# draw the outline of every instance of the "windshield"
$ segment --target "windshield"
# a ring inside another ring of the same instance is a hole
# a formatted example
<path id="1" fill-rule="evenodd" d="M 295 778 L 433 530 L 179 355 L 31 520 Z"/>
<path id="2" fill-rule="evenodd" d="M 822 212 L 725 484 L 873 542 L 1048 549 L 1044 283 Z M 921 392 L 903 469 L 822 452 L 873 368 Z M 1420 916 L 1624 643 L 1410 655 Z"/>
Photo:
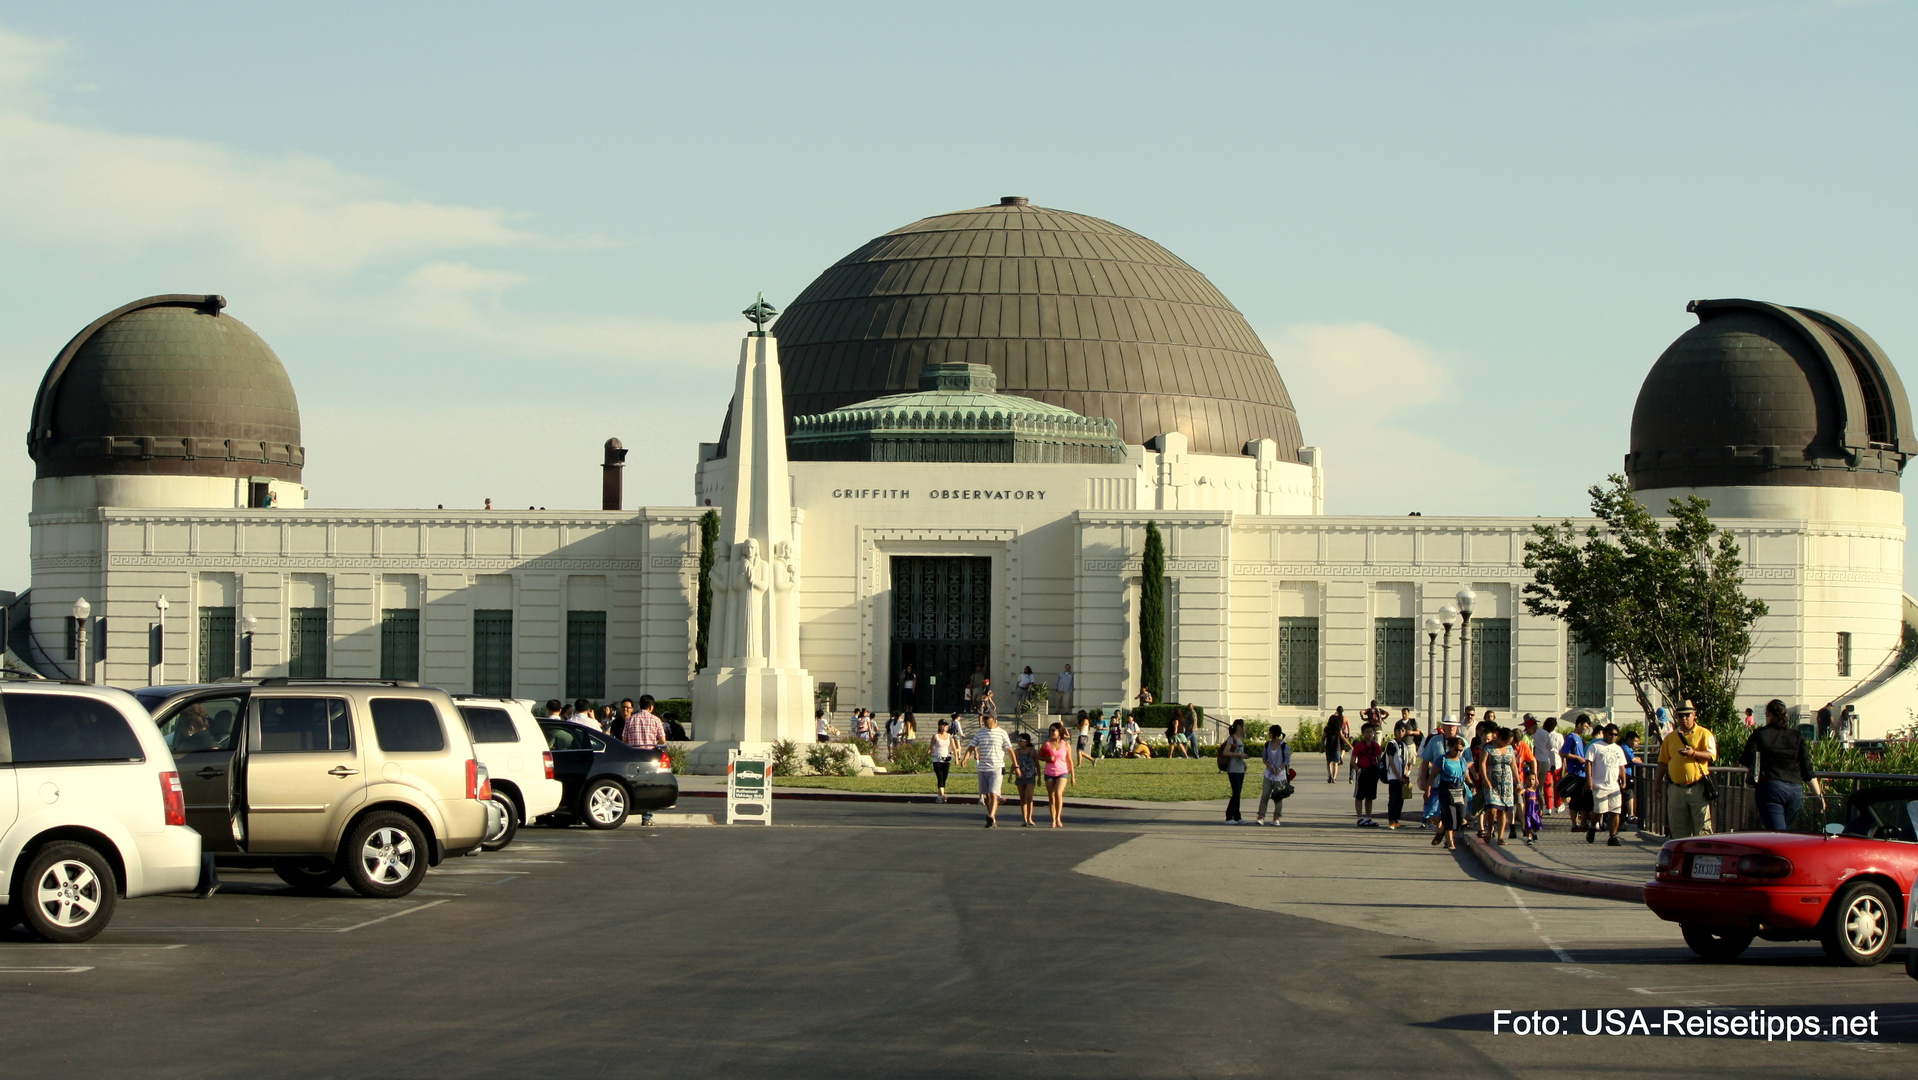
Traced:
<path id="1" fill-rule="evenodd" d="M 1855 797 L 1852 806 L 1853 814 L 1845 829 L 1846 833 L 1912 842 L 1918 842 L 1918 799 L 1912 799 L 1910 791 L 1886 792 L 1875 799 L 1869 792 Z"/>

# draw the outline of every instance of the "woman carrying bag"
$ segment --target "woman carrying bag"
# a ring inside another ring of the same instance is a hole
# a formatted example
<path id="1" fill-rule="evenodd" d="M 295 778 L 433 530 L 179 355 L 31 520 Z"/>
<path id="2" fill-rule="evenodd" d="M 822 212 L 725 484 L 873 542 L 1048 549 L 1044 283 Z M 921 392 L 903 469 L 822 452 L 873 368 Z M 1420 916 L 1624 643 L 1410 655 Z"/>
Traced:
<path id="1" fill-rule="evenodd" d="M 1282 727 L 1274 723 L 1269 729 L 1268 740 L 1262 754 L 1264 766 L 1261 796 L 1255 822 L 1271 826 L 1280 826 L 1284 799 L 1292 795 L 1291 776 L 1291 751 Z M 1266 820 L 1265 811 L 1269 799 L 1273 808 L 1271 819 Z"/>

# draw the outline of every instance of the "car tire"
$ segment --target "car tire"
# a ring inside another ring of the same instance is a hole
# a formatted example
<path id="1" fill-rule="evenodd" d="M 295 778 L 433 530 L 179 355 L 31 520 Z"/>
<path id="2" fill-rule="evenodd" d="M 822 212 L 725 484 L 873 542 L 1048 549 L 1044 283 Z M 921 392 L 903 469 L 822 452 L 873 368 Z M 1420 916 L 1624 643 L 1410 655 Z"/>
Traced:
<path id="1" fill-rule="evenodd" d="M 504 824 L 498 835 L 487 837 L 481 844 L 482 850 L 490 852 L 498 851 L 508 846 L 516 836 L 519 819 L 519 809 L 511 795 L 496 789 L 493 794 L 493 800 L 503 812 Z"/>
<path id="2" fill-rule="evenodd" d="M 602 830 L 616 829 L 626 822 L 630 808 L 630 798 L 626 789 L 619 781 L 602 778 L 589 785 L 581 797 L 580 816 L 590 828 Z"/>
<path id="3" fill-rule="evenodd" d="M 1874 966 L 1889 956 L 1895 944 L 1899 928 L 1897 906 L 1882 887 L 1870 882 L 1856 882 L 1841 890 L 1828 909 L 1821 930 L 1821 943 L 1828 957 L 1846 965 L 1863 967 Z"/>
<path id="4" fill-rule="evenodd" d="M 68 944 L 87 941 L 102 931 L 110 922 L 117 900 L 118 882 L 110 863 L 97 849 L 82 843 L 65 841 L 48 844 L 35 854 L 21 878 L 16 910 L 31 933 L 49 942 Z"/>
<path id="5" fill-rule="evenodd" d="M 429 851 L 424 832 L 414 820 L 400 813 L 384 811 L 370 814 L 360 820 L 350 832 L 342 850 L 339 864 L 349 885 L 362 895 L 370 898 L 389 899 L 407 896 L 421 883 L 428 869 Z"/>
<path id="6" fill-rule="evenodd" d="M 318 858 L 307 862 L 278 864 L 274 868 L 275 873 L 286 884 L 301 892 L 324 892 L 341 880 L 343 874 L 337 865 Z"/>
<path id="7" fill-rule="evenodd" d="M 1755 932 L 1732 927 L 1723 927 L 1689 923 L 1681 925 L 1684 940 L 1694 953 L 1707 961 L 1718 962 L 1728 961 L 1740 955 L 1749 947 L 1755 936 Z"/>

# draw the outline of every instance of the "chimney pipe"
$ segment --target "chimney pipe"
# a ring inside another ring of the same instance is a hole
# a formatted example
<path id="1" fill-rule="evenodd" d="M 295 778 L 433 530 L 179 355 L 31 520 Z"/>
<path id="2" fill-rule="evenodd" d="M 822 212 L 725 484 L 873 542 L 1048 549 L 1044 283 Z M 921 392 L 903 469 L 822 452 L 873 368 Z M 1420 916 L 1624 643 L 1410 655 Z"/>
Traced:
<path id="1" fill-rule="evenodd" d="M 628 452 L 617 438 L 609 438 L 605 444 L 603 465 L 602 510 L 619 511 L 623 509 L 623 470 L 626 456 Z"/>

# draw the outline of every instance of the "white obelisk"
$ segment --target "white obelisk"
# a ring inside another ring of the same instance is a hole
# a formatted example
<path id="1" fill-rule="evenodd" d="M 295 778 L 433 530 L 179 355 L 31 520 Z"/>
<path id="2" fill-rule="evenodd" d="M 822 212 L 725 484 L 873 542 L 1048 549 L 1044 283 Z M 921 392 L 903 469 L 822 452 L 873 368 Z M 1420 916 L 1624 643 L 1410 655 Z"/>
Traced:
<path id="1" fill-rule="evenodd" d="M 814 682 L 798 657 L 799 555 L 787 461 L 783 396 L 776 341 L 763 327 L 773 313 L 762 299 L 746 311 L 757 327 L 743 341 L 722 475 L 721 530 L 711 574 L 713 597 L 708 636 L 708 665 L 693 680 L 694 716 L 704 743 L 692 757 L 700 772 L 724 772 L 728 749 L 759 750 L 781 738 L 803 743 L 813 741 Z"/>

